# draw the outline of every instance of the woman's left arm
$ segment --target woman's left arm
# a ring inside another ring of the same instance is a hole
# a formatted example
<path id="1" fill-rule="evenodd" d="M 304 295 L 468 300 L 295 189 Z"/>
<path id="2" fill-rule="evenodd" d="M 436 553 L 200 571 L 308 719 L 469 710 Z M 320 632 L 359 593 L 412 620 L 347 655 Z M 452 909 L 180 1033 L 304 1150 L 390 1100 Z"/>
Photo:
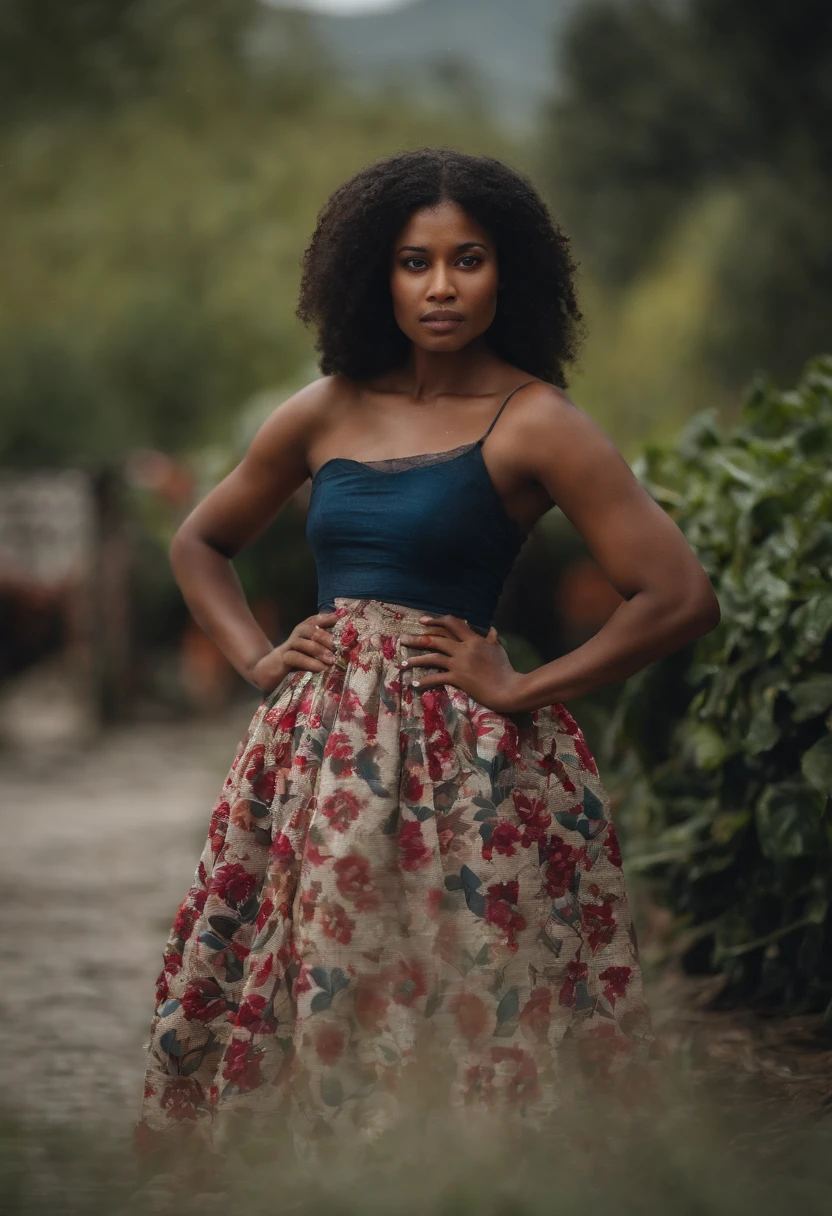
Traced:
<path id="1" fill-rule="evenodd" d="M 535 401 L 516 414 L 517 425 L 512 440 L 526 465 L 582 536 L 597 563 L 623 600 L 597 634 L 574 650 L 526 674 L 517 673 L 471 630 L 454 628 L 455 641 L 442 648 L 462 679 L 450 679 L 484 704 L 506 713 L 527 711 L 572 699 L 624 678 L 712 630 L 720 621 L 719 603 L 708 576 L 676 524 L 640 485 L 627 463 L 603 431 L 559 390 L 543 385 Z M 420 684 L 435 683 L 443 678 L 428 676 Z"/>

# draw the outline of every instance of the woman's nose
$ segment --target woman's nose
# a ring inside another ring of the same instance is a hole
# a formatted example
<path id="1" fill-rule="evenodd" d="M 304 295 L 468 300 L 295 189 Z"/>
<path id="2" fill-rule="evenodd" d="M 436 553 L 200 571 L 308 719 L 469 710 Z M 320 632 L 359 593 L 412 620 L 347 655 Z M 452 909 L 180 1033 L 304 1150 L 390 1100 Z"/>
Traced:
<path id="1" fill-rule="evenodd" d="M 455 286 L 446 274 L 441 274 L 436 276 L 431 285 L 429 299 L 445 301 L 456 297 Z"/>

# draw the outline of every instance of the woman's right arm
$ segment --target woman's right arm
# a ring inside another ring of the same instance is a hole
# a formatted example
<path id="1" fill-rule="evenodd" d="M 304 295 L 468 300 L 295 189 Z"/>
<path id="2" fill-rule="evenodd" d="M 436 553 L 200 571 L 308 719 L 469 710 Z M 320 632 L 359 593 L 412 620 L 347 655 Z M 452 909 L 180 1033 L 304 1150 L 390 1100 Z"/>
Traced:
<path id="1" fill-rule="evenodd" d="M 244 678 L 264 692 L 274 687 L 296 663 L 287 663 L 281 647 L 275 647 L 252 615 L 231 559 L 264 531 L 309 475 L 306 454 L 327 409 L 333 389 L 330 376 L 309 385 L 283 403 L 260 427 L 242 461 L 195 507 L 175 533 L 169 550 L 173 573 L 194 620 L 215 643 Z M 304 646 L 310 656 L 333 644 L 323 627 L 318 638 L 314 623 L 305 632 L 313 634 Z M 321 615 L 317 621 L 335 622 L 334 614 Z M 320 670 L 324 663 L 316 661 L 313 670 Z"/>

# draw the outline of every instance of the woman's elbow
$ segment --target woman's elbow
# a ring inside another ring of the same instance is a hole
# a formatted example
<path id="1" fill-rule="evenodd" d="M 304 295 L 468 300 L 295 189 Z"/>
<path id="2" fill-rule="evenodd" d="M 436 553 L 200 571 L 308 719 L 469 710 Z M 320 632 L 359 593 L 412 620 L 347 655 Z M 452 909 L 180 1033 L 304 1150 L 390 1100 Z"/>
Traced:
<path id="1" fill-rule="evenodd" d="M 685 613 L 691 632 L 691 641 L 712 632 L 721 622 L 721 609 L 719 600 L 707 575 L 702 570 L 702 576 L 691 590 L 685 600 Z"/>

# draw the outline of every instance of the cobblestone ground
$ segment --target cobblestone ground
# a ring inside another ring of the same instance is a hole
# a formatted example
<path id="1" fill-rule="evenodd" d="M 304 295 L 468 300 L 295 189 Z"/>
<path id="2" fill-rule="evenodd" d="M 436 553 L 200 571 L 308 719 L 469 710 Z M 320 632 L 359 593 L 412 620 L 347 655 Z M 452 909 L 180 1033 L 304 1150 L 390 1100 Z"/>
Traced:
<path id="1" fill-rule="evenodd" d="M 3 755 L 0 766 L 4 835 L 0 867 L 0 957 L 2 961 L 0 1059 L 4 1101 L 48 1119 L 86 1118 L 131 1120 L 137 1112 L 144 1066 L 142 1044 L 147 1037 L 164 943 L 177 907 L 190 884 L 207 832 L 211 809 L 254 707 L 243 703 L 219 720 L 170 724 L 144 723 L 109 731 L 92 747 L 67 759 Z"/>

